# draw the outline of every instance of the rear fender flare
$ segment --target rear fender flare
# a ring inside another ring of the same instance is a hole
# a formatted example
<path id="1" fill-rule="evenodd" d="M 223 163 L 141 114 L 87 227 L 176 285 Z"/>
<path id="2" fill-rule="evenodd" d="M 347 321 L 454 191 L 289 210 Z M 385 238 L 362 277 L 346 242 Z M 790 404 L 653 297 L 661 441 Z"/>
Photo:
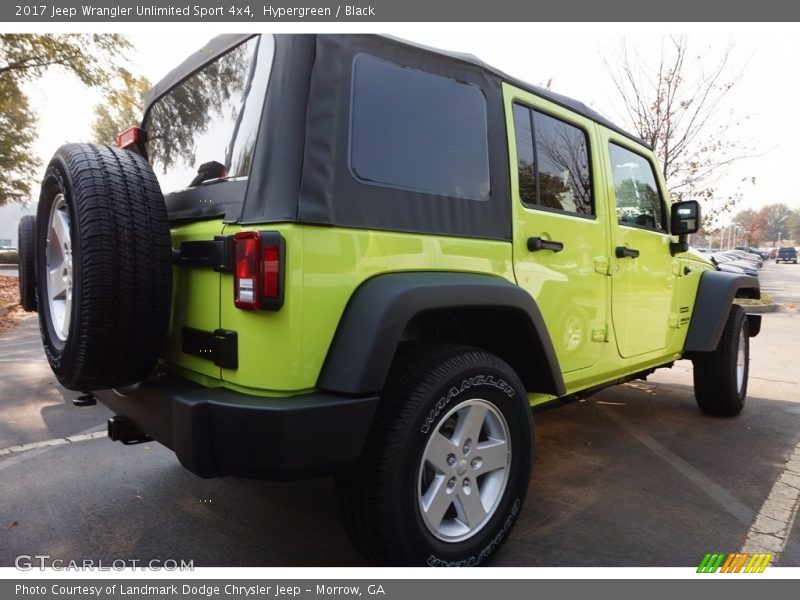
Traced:
<path id="1" fill-rule="evenodd" d="M 350 394 L 372 394 L 381 390 L 406 327 L 414 317 L 427 311 L 476 308 L 486 310 L 510 311 L 521 326 L 519 331 L 502 332 L 504 336 L 514 336 L 517 344 L 522 336 L 525 347 L 530 349 L 524 364 L 530 364 L 530 372 L 523 368 L 518 374 L 528 390 L 563 396 L 566 392 L 558 361 L 542 315 L 533 298 L 526 291 L 502 278 L 479 274 L 444 272 L 409 272 L 378 275 L 366 281 L 354 292 L 345 309 L 330 347 L 318 381 L 318 387 L 327 391 Z"/>

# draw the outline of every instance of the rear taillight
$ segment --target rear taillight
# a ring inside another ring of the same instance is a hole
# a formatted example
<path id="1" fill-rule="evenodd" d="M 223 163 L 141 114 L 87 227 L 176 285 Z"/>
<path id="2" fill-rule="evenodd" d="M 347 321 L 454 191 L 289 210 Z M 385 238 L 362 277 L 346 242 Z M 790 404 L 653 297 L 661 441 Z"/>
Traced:
<path id="1" fill-rule="evenodd" d="M 234 235 L 235 261 L 234 301 L 237 308 L 256 310 L 260 308 L 259 297 L 259 276 L 258 259 L 260 243 L 260 234 L 256 232 L 241 232 Z"/>
<path id="2" fill-rule="evenodd" d="M 277 311 L 283 304 L 284 245 L 283 238 L 276 232 L 251 232 L 238 232 L 234 237 L 234 303 L 237 308 L 249 310 L 269 309 Z"/>
<path id="3" fill-rule="evenodd" d="M 139 127 L 131 126 L 117 135 L 117 144 L 120 149 L 129 149 L 134 148 L 145 141 L 145 131 Z"/>

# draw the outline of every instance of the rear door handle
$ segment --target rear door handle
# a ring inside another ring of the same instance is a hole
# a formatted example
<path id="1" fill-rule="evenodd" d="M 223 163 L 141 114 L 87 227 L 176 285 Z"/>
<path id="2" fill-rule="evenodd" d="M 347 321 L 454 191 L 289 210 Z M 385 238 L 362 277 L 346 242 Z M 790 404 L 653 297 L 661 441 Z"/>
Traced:
<path id="1" fill-rule="evenodd" d="M 637 258 L 640 254 L 638 250 L 629 248 L 624 246 L 619 246 L 615 248 L 616 257 L 620 259 L 628 257 L 631 258 Z"/>
<path id="2" fill-rule="evenodd" d="M 554 252 L 559 252 L 563 250 L 564 246 L 562 242 L 550 240 L 546 240 L 540 237 L 530 237 L 527 241 L 527 249 L 532 252 L 543 250 L 550 250 Z"/>

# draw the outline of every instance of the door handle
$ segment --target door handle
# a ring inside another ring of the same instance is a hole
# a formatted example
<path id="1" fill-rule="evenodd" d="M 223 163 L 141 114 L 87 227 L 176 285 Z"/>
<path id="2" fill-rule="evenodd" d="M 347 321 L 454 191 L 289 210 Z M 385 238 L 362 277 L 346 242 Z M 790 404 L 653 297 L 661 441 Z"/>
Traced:
<path id="1" fill-rule="evenodd" d="M 550 240 L 546 240 L 540 237 L 530 237 L 527 241 L 527 249 L 532 252 L 543 250 L 550 250 L 554 252 L 559 252 L 563 250 L 564 246 L 562 242 Z"/>
<path id="2" fill-rule="evenodd" d="M 624 246 L 618 246 L 615 250 L 616 257 L 620 259 L 628 257 L 631 258 L 637 258 L 640 254 L 638 250 L 629 248 Z"/>

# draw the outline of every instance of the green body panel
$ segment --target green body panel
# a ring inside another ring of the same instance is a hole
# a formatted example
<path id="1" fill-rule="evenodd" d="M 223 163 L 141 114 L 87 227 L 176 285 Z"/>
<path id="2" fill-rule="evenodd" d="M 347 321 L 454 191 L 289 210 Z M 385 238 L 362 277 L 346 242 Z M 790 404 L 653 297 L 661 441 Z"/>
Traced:
<path id="1" fill-rule="evenodd" d="M 285 300 L 281 310 L 241 310 L 234 306 L 234 278 L 232 273 L 222 273 L 220 289 L 220 320 L 219 327 L 238 332 L 238 370 L 222 369 L 221 376 L 227 387 L 254 394 L 280 395 L 280 392 L 301 392 L 313 388 L 316 382 L 301 377 L 304 361 L 302 331 L 307 326 L 303 308 L 304 287 L 302 282 L 304 273 L 304 231 L 302 227 L 283 224 L 275 226 L 248 226 L 246 230 L 278 231 L 286 243 Z M 225 235 L 231 235 L 244 229 L 237 225 L 230 225 L 225 227 Z"/>
<path id="2" fill-rule="evenodd" d="M 183 353 L 181 349 L 181 327 L 189 327 L 209 331 L 219 328 L 219 296 L 220 274 L 209 268 L 176 266 L 173 270 L 173 279 L 171 316 L 166 346 L 161 358 L 167 363 L 181 367 L 191 373 L 219 380 L 220 370 L 213 362 Z M 180 248 L 181 242 L 197 240 L 210 240 L 222 232 L 223 224 L 221 220 L 210 220 L 172 227 L 171 232 L 173 248 Z M 199 382 L 196 378 L 192 378 L 195 382 L 207 385 L 206 380 L 201 377 Z"/>
<path id="3" fill-rule="evenodd" d="M 596 147 L 596 131 L 593 123 L 541 98 L 506 85 L 504 95 L 512 181 L 514 268 L 518 284 L 527 290 L 537 302 L 548 328 L 562 371 L 567 379 L 580 377 L 579 373 L 597 363 L 604 351 L 608 321 L 609 280 L 607 273 L 609 257 L 609 239 L 607 208 L 604 202 L 596 202 L 596 215 L 592 219 L 565 212 L 526 207 L 520 200 L 516 145 L 512 109 L 514 102 L 540 110 L 582 128 L 588 135 L 590 148 Z M 545 250 L 529 252 L 526 241 L 533 236 L 565 243 L 561 252 Z M 591 166 L 592 172 L 600 173 L 602 166 L 594 153 Z M 602 190 L 595 181 L 595 197 Z"/>
<path id="4" fill-rule="evenodd" d="M 681 357 L 701 271 L 714 268 L 708 261 L 698 255 L 687 253 L 676 258 L 671 255 L 669 245 L 676 237 L 617 224 L 613 182 L 607 148 L 610 140 L 653 159 L 650 151 L 611 131 L 568 110 L 504 83 L 504 94 L 510 163 L 514 236 L 514 266 L 518 283 L 531 293 L 541 310 L 561 366 L 568 395 L 606 384 L 637 373 L 668 364 Z M 527 105 L 582 128 L 589 139 L 595 204 L 595 219 L 525 207 L 520 200 L 516 148 L 512 110 L 514 102 Z M 530 235 L 564 242 L 564 250 L 558 253 L 543 251 L 531 253 L 526 247 Z M 624 245 L 641 251 L 638 259 L 616 258 L 615 247 Z M 529 394 L 530 404 L 539 405 L 555 398 L 547 394 Z M 667 198 L 663 180 L 656 169 L 661 196 Z M 685 265 L 690 265 L 689 274 L 683 274 Z"/>
<path id="5" fill-rule="evenodd" d="M 409 271 L 460 271 L 499 275 L 513 282 L 511 246 L 508 242 L 472 240 L 441 236 L 424 236 L 402 233 L 321 227 L 295 224 L 267 224 L 260 226 L 226 225 L 223 233 L 228 235 L 245 230 L 279 231 L 286 243 L 285 300 L 279 311 L 250 311 L 237 309 L 233 302 L 233 274 L 218 274 L 209 269 L 184 268 L 176 269 L 183 285 L 191 284 L 193 301 L 205 307 L 204 330 L 221 328 L 237 331 L 239 369 L 219 369 L 211 363 L 179 352 L 180 328 L 170 330 L 170 352 L 165 358 L 166 362 L 180 369 L 181 375 L 208 386 L 209 380 L 200 381 L 189 371 L 218 378 L 218 385 L 255 395 L 276 396 L 296 394 L 314 389 L 329 347 L 347 303 L 358 286 L 370 277 L 383 273 Z M 208 240 L 220 232 L 209 230 Z M 190 322 L 198 328 L 201 321 L 196 319 Z M 217 307 L 212 316 L 210 306 Z"/>
<path id="6" fill-rule="evenodd" d="M 652 153 L 613 132 L 546 100 L 503 84 L 511 178 L 513 242 L 494 241 L 287 223 L 239 226 L 212 220 L 172 228 L 173 247 L 187 240 L 209 240 L 221 233 L 230 235 L 242 230 L 278 231 L 285 240 L 285 303 L 279 311 L 236 309 L 233 300 L 233 275 L 199 267 L 176 267 L 169 337 L 162 363 L 187 379 L 209 387 L 222 386 L 254 395 L 279 396 L 304 393 L 314 389 L 343 312 L 354 291 L 367 279 L 383 273 L 415 271 L 448 271 L 482 273 L 504 278 L 527 289 L 541 310 L 563 374 L 568 395 L 670 363 L 681 356 L 702 270 L 714 268 L 706 259 L 689 251 L 674 258 L 670 253 L 671 235 L 617 224 L 613 182 L 607 148 L 610 140 L 652 158 Z M 512 108 L 514 102 L 525 104 L 580 127 L 586 132 L 591 152 L 590 166 L 594 183 L 595 214 L 592 218 L 527 207 L 520 202 Z M 221 328 L 238 332 L 238 369 L 220 369 L 210 361 L 187 355 L 180 350 L 180 330 L 185 326 L 210 331 Z M 565 243 L 563 251 L 528 251 L 527 239 L 534 236 Z M 618 259 L 615 255 L 617 245 L 640 250 L 638 259 Z M 554 399 L 551 395 L 531 394 L 528 400 L 535 405 Z M 664 184 L 659 175 L 658 184 L 664 197 Z"/>
<path id="7" fill-rule="evenodd" d="M 682 348 L 686 338 L 688 326 L 694 309 L 701 276 L 704 271 L 715 270 L 714 266 L 701 254 L 691 250 L 680 255 L 678 286 L 678 302 L 679 328 L 677 336 L 679 348 Z"/>
<path id="8" fill-rule="evenodd" d="M 640 254 L 638 258 L 613 258 L 614 267 L 612 271 L 612 319 L 617 340 L 617 348 L 621 356 L 628 358 L 644 355 L 653 352 L 666 352 L 670 347 L 676 331 L 677 305 L 677 287 L 675 283 L 679 272 L 679 261 L 671 255 L 669 246 L 674 237 L 664 233 L 618 224 L 616 217 L 616 202 L 610 164 L 606 164 L 603 172 L 606 180 L 605 196 L 611 208 L 612 246 L 636 249 Z M 608 163 L 608 146 L 610 142 L 626 147 L 640 154 L 651 154 L 623 137 L 600 127 L 601 139 L 598 151 Z M 668 197 L 659 170 L 654 168 L 662 200 Z M 657 164 L 651 159 L 651 167 Z"/>

